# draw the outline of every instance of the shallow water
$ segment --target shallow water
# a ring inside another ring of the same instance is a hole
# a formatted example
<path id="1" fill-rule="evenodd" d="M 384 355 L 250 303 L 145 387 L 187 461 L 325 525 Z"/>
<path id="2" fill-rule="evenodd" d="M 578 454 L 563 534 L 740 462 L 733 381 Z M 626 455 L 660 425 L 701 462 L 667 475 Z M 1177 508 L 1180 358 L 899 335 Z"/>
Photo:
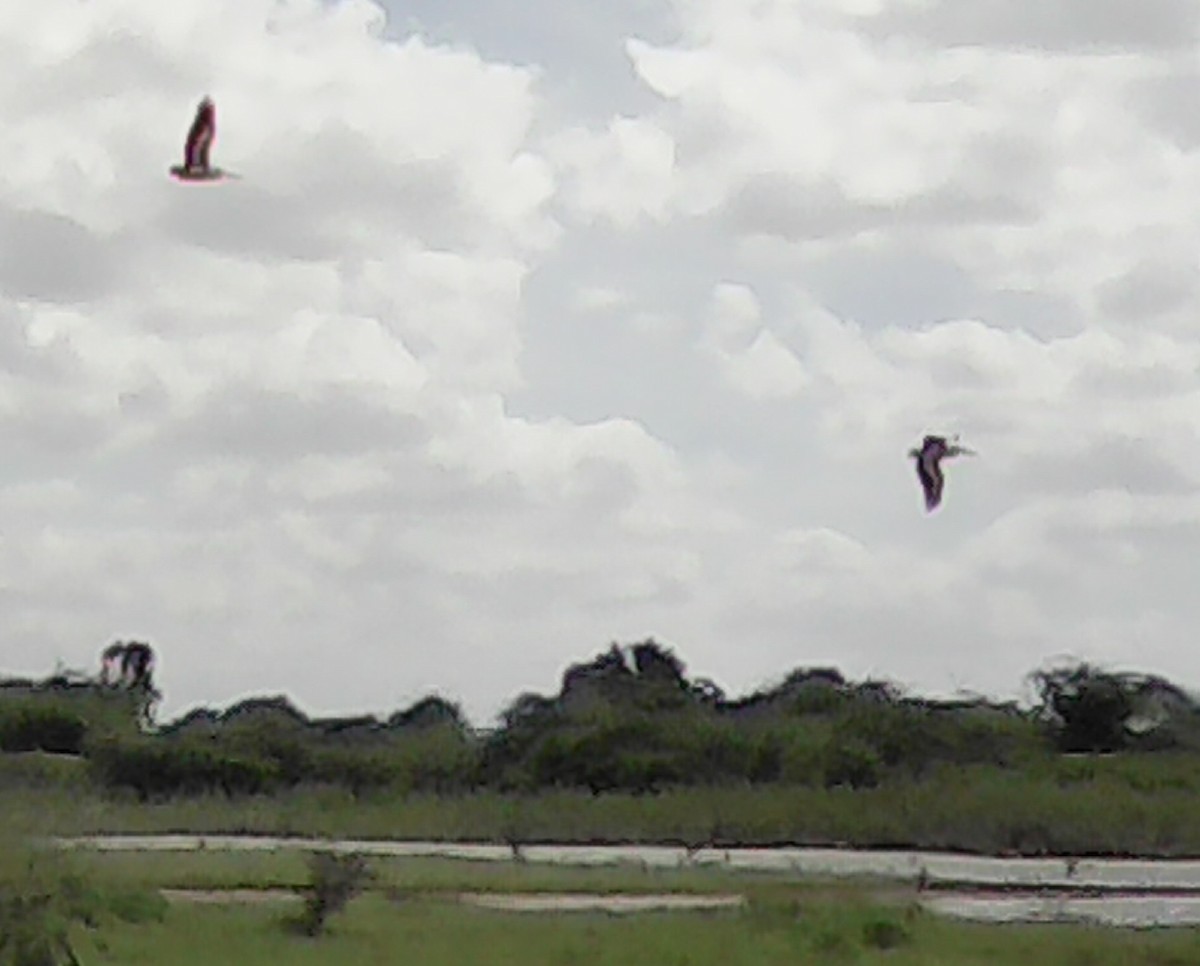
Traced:
<path id="1" fill-rule="evenodd" d="M 518 912 L 561 912 L 602 911 L 610 913 L 632 913 L 671 910 L 709 910 L 735 908 L 745 905 L 745 897 L 734 895 L 703 896 L 674 894 L 649 895 L 579 894 L 534 894 L 462 893 L 457 899 L 465 904 L 496 910 Z"/>
<path id="2" fill-rule="evenodd" d="M 621 914 L 670 910 L 699 911 L 738 908 L 746 904 L 745 897 L 738 895 L 630 894 L 546 893 L 475 893 L 465 892 L 454 897 L 457 902 L 475 907 L 507 912 L 572 912 L 599 911 Z M 170 902 L 189 904 L 261 904 L 298 902 L 301 897 L 295 890 L 279 889 L 161 889 L 160 894 Z"/>
<path id="3" fill-rule="evenodd" d="M 1200 895 L 1028 896 L 973 893 L 947 893 L 921 898 L 921 905 L 935 914 L 977 922 L 998 923 L 1033 922 L 1066 923 L 1089 923 L 1122 927 L 1200 926 Z M 616 914 L 629 914 L 668 910 L 703 911 L 740 908 L 746 904 L 745 896 L 731 895 L 539 893 L 535 894 L 461 893 L 455 898 L 462 904 L 505 912 L 551 912 L 560 913 L 598 911 Z M 161 894 L 171 902 L 190 904 L 249 904 L 296 903 L 301 898 L 296 891 L 284 889 L 162 889 Z"/>
<path id="4" fill-rule="evenodd" d="M 1200 926 L 1200 895 L 1128 895 L 1094 896 L 1053 895 L 1031 896 L 971 894 L 962 893 L 923 898 L 920 905 L 937 914 L 978 922 L 1003 923 L 1029 922 L 1086 923 L 1138 928 Z"/>

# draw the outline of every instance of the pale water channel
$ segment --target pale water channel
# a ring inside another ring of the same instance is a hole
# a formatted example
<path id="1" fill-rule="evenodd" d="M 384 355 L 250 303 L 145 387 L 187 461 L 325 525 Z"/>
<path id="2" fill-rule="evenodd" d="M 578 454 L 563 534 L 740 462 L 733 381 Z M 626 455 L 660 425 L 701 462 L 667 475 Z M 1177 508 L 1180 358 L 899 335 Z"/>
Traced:
<path id="1" fill-rule="evenodd" d="M 949 892 L 941 895 L 924 895 L 920 901 L 924 907 L 938 914 L 979 922 L 1003 923 L 1024 922 L 1075 922 L 1139 928 L 1200 926 L 1200 895 L 1154 893 L 1091 895 L 1066 894 L 1042 895 L 969 893 Z"/>
<path id="2" fill-rule="evenodd" d="M 1200 925 L 1200 860 L 1172 860 L 1075 858 L 999 858 L 935 852 L 782 847 L 689 850 L 670 846 L 578 846 L 528 845 L 520 848 L 520 858 L 525 862 L 583 866 L 626 864 L 647 868 L 719 867 L 734 870 L 773 872 L 800 876 L 867 877 L 924 884 L 932 889 L 921 893 L 922 904 L 940 914 L 981 921 L 1093 921 L 1128 926 Z M 516 855 L 510 846 L 460 843 L 336 840 L 237 836 L 160 835 L 156 836 L 105 836 L 55 840 L 60 847 L 118 851 L 259 851 L 328 849 L 389 857 L 440 857 L 479 861 L 515 861 Z"/>

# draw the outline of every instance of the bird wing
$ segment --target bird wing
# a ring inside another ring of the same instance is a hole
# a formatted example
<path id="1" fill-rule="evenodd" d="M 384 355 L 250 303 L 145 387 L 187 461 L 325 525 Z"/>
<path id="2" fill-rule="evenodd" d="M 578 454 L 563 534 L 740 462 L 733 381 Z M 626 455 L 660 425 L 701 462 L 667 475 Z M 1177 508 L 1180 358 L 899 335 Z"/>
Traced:
<path id="1" fill-rule="evenodd" d="M 924 491 L 927 510 L 932 510 L 939 505 L 944 484 L 944 478 L 936 457 L 931 457 L 927 454 L 922 454 L 916 461 L 917 472 Z"/>
<path id="2" fill-rule="evenodd" d="M 202 104 L 197 110 L 185 144 L 185 159 L 189 166 L 197 164 L 200 155 L 204 148 L 211 143 L 215 136 L 215 113 L 210 105 Z"/>

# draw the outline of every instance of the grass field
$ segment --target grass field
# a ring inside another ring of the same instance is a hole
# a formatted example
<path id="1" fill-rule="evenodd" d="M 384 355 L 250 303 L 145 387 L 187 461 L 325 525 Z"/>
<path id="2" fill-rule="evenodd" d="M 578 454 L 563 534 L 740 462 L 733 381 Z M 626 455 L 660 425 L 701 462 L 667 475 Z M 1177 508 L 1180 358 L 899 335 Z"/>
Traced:
<path id="1" fill-rule="evenodd" d="M 981 927 L 942 922 L 922 914 L 863 902 L 814 898 L 806 902 L 755 903 L 743 911 L 696 914 L 667 913 L 620 917 L 597 914 L 543 915 L 507 914 L 467 908 L 432 899 L 412 898 L 398 902 L 374 894 L 355 901 L 327 936 L 314 940 L 289 933 L 281 910 L 266 905 L 234 907 L 173 905 L 160 922 L 110 925 L 78 947 L 83 961 L 162 966 L 208 966 L 212 963 L 365 964 L 412 962 L 428 966 L 447 964 L 521 964 L 525 966 L 608 963 L 612 966 L 727 966 L 807 963 L 960 966 L 966 964 L 1084 966 L 1188 966 L 1200 960 L 1200 938 L 1193 932 L 1126 933 L 1071 927 Z"/>
<path id="2" fill-rule="evenodd" d="M 798 879 L 787 873 L 740 871 L 718 868 L 647 868 L 631 863 L 597 867 L 560 866 L 436 858 L 371 858 L 375 889 L 403 895 L 430 895 L 468 892 L 532 893 L 541 892 L 584 892 L 598 894 L 686 893 L 691 894 L 736 893 L 771 901 L 817 894 L 829 897 L 870 895 L 890 901 L 910 901 L 915 897 L 911 887 L 859 878 L 851 884 L 833 879 Z M 71 866 L 90 877 L 124 888 L 149 889 L 173 888 L 196 889 L 296 888 L 309 880 L 305 854 L 298 851 L 247 853 L 213 852 L 157 853 L 81 851 L 70 856 Z"/>
<path id="3" fill-rule="evenodd" d="M 158 889 L 296 889 L 309 881 L 304 855 L 297 853 L 41 853 L 33 867 L 71 874 L 110 900 L 97 930 L 74 929 L 75 948 L 84 963 L 168 966 L 220 963 L 373 964 L 412 962 L 428 966 L 447 964 L 666 964 L 672 966 L 716 964 L 955 964 L 1087 966 L 1187 966 L 1200 961 L 1200 930 L 1125 931 L 1067 926 L 980 926 L 944 921 L 918 908 L 915 888 L 894 883 L 802 880 L 786 875 L 711 869 L 652 870 L 630 865 L 598 868 L 566 868 L 428 858 L 371 860 L 372 887 L 331 922 L 329 934 L 318 939 L 303 938 L 287 925 L 295 904 L 199 905 L 155 900 Z M 459 904 L 459 892 L 734 893 L 748 898 L 743 909 L 700 913 L 655 913 L 621 916 L 598 913 L 529 914 L 488 911 Z M 0 895 L 17 864 L 0 862 Z"/>
<path id="4" fill-rule="evenodd" d="M 285 795 L 237 798 L 206 796 L 145 803 L 107 795 L 91 787 L 80 764 L 61 759 L 0 761 L 0 808 L 34 833 L 65 835 L 117 832 L 252 833 L 332 837 L 581 843 L 620 842 L 735 845 L 836 844 L 952 849 L 982 853 L 1134 854 L 1152 856 L 1200 856 L 1200 812 L 1194 805 L 1200 790 L 1200 768 L 1194 758 L 1064 760 L 1039 771 L 1004 771 L 982 767 L 947 768 L 924 780 L 853 790 L 781 785 L 674 789 L 653 795 L 552 791 L 521 798 L 487 791 L 457 796 L 410 795 L 356 798 L 340 789 L 299 788 Z"/>

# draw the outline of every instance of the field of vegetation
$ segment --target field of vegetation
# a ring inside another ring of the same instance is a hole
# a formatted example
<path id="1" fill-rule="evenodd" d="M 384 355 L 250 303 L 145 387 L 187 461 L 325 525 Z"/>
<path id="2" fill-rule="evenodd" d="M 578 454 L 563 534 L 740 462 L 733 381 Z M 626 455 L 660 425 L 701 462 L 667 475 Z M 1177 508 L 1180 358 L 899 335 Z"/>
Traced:
<path id="1" fill-rule="evenodd" d="M 573 869 L 431 860 L 373 860 L 355 865 L 353 856 L 322 866 L 295 853 L 256 855 L 37 854 L 7 842 L 0 852 L 0 964 L 114 963 L 182 966 L 211 962 L 331 964 L 509 962 L 525 964 L 785 964 L 1057 964 L 1183 966 L 1200 960 L 1200 933 L 1194 930 L 1135 932 L 1064 926 L 978 926 L 945 921 L 922 911 L 911 888 L 868 883 L 792 882 L 781 876 L 710 870 Z M 734 893 L 746 898 L 742 907 L 710 912 L 663 912 L 623 916 L 591 912 L 533 915 L 464 906 L 459 894 L 463 892 L 609 892 Z M 288 889 L 266 901 L 195 902 L 159 889 Z"/>
<path id="2" fill-rule="evenodd" d="M 606 651 L 565 671 L 557 694 L 517 696 L 494 730 L 473 729 L 453 703 L 433 695 L 386 718 L 310 719 L 282 697 L 258 698 L 148 726 L 155 686 L 147 672 L 133 684 L 79 678 L 0 682 L 0 807 L 35 832 L 63 834 L 110 832 L 224 832 L 508 842 L 664 842 L 690 845 L 838 844 L 952 849 L 986 853 L 1200 855 L 1200 710 L 1184 690 L 1156 678 L 1071 665 L 1030 677 L 1038 698 L 1029 708 L 979 699 L 936 701 L 908 695 L 882 681 L 851 682 L 832 669 L 801 668 L 752 694 L 731 699 L 710 681 L 691 680 L 673 652 L 649 641 Z"/>
<path id="3" fill-rule="evenodd" d="M 1185 691 L 1162 680 L 1074 665 L 1032 676 L 1037 699 L 1029 708 L 983 700 L 931 701 L 880 682 L 850 682 L 831 669 L 801 669 L 750 695 L 731 699 L 710 682 L 691 680 L 675 654 L 649 640 L 568 668 L 556 695 L 519 695 L 492 731 L 474 729 L 453 703 L 434 695 L 388 718 L 310 719 L 281 697 L 260 698 L 156 724 L 149 663 L 131 680 L 68 678 L 0 682 L 0 802 L 10 837 L 117 832 L 213 832 L 500 842 L 651 842 L 687 845 L 835 844 L 940 848 L 990 853 L 1200 855 L 1200 711 Z M 290 852 L 259 854 L 62 853 L 17 841 L 0 843 L 0 964 L 280 962 L 354 964 L 383 962 L 666 963 L 1177 964 L 1200 962 L 1200 931 L 1137 933 L 1060 926 L 992 927 L 949 922 L 921 910 L 915 890 L 894 884 L 817 882 L 717 869 L 568 868 L 423 859 L 340 859 Z M 589 913 L 527 915 L 462 905 L 463 892 L 722 893 L 746 897 L 740 909 L 617 916 Z M 293 901 L 197 903 L 169 890 L 283 890 Z"/>
<path id="4" fill-rule="evenodd" d="M 280 929 L 280 914 L 263 907 L 172 907 L 161 922 L 115 927 L 103 935 L 108 962 L 208 966 L 211 962 L 325 964 L 348 966 L 398 961 L 403 957 L 428 966 L 469 963 L 519 963 L 525 966 L 560 964 L 763 966 L 787 963 L 886 964 L 890 966 L 1088 964 L 1092 966 L 1189 966 L 1200 958 L 1200 942 L 1193 934 L 1143 936 L 1067 927 L 1006 928 L 957 925 L 862 904 L 814 900 L 806 904 L 760 904 L 745 912 L 707 914 L 663 913 L 620 919 L 599 914 L 546 917 L 467 909 L 424 899 L 400 903 L 368 897 L 349 909 L 328 940 L 313 942 Z"/>

